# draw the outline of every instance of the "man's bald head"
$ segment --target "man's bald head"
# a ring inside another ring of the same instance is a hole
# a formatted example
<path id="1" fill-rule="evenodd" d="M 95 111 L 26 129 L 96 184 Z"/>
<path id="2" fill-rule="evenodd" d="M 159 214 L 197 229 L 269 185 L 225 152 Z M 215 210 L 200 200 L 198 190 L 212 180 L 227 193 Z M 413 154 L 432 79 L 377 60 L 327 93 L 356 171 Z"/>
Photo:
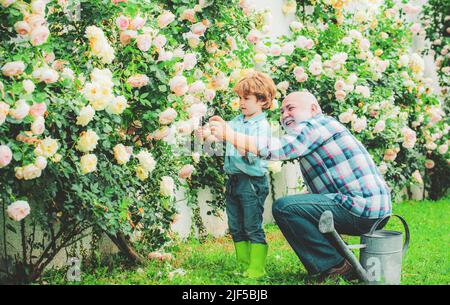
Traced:
<path id="1" fill-rule="evenodd" d="M 310 109 L 313 104 L 315 108 L 321 112 L 321 109 L 319 104 L 317 100 L 314 95 L 309 92 L 305 91 L 295 91 L 286 96 L 287 97 L 283 100 L 283 104 L 285 104 L 288 102 L 294 102 L 300 104 L 298 105 L 305 109 Z"/>
<path id="2" fill-rule="evenodd" d="M 300 122 L 308 119 L 318 114 L 321 114 L 322 112 L 321 108 L 315 96 L 310 93 L 306 91 L 297 91 L 291 93 L 283 100 L 281 110 L 281 121 L 284 128 L 288 129 L 293 126 Z"/>

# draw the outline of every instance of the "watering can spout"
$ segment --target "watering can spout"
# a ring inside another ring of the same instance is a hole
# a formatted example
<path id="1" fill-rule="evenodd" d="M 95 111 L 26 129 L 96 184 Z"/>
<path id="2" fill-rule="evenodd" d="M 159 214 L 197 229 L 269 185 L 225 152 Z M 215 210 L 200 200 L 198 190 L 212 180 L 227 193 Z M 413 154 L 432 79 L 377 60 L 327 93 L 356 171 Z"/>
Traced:
<path id="1" fill-rule="evenodd" d="M 334 224 L 333 215 L 331 211 L 326 211 L 322 213 L 319 222 L 319 231 L 324 234 L 331 234 L 333 238 L 334 238 L 344 254 L 346 258 L 354 268 L 359 278 L 365 282 L 369 282 L 369 279 L 367 275 L 366 271 L 359 262 L 353 253 L 345 243 L 335 229 Z"/>

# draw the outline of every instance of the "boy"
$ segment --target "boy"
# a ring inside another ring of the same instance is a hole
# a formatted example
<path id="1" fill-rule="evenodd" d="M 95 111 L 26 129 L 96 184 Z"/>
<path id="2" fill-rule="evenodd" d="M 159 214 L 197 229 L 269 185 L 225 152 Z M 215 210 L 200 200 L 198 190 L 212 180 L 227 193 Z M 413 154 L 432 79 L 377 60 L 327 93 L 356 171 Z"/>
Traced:
<path id="1" fill-rule="evenodd" d="M 229 230 L 234 242 L 238 265 L 245 276 L 252 278 L 262 277 L 265 273 L 265 264 L 268 247 L 262 226 L 264 203 L 269 191 L 267 173 L 267 161 L 260 159 L 253 154 L 238 151 L 231 145 L 227 143 L 225 156 L 224 169 L 229 177 L 226 186 L 226 210 L 228 218 Z M 266 74 L 259 72 L 255 72 L 242 79 L 235 85 L 234 90 L 239 96 L 240 100 L 239 105 L 242 113 L 229 122 L 234 130 L 248 135 L 261 136 L 271 136 L 271 129 L 263 110 L 271 108 L 276 91 L 276 87 L 272 79 Z"/>

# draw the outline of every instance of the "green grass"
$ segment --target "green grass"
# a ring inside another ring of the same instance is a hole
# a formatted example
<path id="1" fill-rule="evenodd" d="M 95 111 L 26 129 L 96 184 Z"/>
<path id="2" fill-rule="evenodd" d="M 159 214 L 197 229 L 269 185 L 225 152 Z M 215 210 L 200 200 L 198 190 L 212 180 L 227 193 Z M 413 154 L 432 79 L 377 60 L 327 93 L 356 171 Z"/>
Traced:
<path id="1" fill-rule="evenodd" d="M 230 237 L 215 238 L 209 238 L 202 243 L 193 239 L 176 245 L 173 250 L 174 258 L 171 262 L 150 261 L 144 266 L 127 266 L 123 260 L 117 257 L 109 264 L 97 264 L 82 270 L 82 282 L 66 282 L 65 277 L 65 270 L 49 270 L 38 283 L 51 284 L 171 284 L 179 285 L 190 284 L 217 284 L 221 285 L 234 284 L 261 284 L 282 285 L 315 284 L 308 278 L 304 268 L 276 225 L 267 225 L 265 229 L 269 246 L 269 253 L 267 261 L 267 277 L 259 280 L 251 280 L 243 278 L 234 272 L 235 262 L 233 245 Z M 404 217 L 409 224 L 411 235 L 410 247 L 404 259 L 402 274 L 402 284 L 450 284 L 450 258 L 449 254 L 450 236 L 450 197 L 439 201 L 409 201 L 394 205 L 394 212 Z M 387 229 L 402 230 L 402 224 L 394 217 L 386 227 Z M 350 284 L 342 279 L 335 281 L 328 281 L 323 284 Z M 176 274 L 172 277 L 169 273 L 177 269 L 183 270 L 185 274 Z M 359 243 L 359 237 L 346 238 L 351 243 Z"/>

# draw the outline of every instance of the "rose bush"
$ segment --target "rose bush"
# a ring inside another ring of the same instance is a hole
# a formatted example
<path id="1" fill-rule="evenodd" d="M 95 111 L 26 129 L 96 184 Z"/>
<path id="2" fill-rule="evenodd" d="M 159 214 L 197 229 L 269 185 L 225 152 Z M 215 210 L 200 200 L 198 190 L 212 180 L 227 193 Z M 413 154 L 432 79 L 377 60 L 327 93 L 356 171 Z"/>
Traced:
<path id="1" fill-rule="evenodd" d="M 255 23 L 250 14 L 246 17 L 236 1 L 231 5 L 201 1 L 170 1 L 161 4 L 136 1 L 56 1 L 35 0 L 2 2 L 0 34 L 2 42 L 0 49 L 1 66 L 0 151 L 1 169 L 0 184 L 3 208 L 10 218 L 20 222 L 20 232 L 8 222 L 9 234 L 19 234 L 22 239 L 22 256 L 16 260 L 22 280 L 35 279 L 60 249 L 75 243 L 92 230 L 107 233 L 120 249 L 137 261 L 143 259 L 141 253 L 158 248 L 168 240 L 169 227 L 175 212 L 174 203 L 176 187 L 182 185 L 193 185 L 194 164 L 199 168 L 209 168 L 214 159 L 179 151 L 179 144 L 190 140 L 191 132 L 206 113 L 206 105 L 225 111 L 220 104 L 232 94 L 228 77 L 236 66 L 251 66 L 251 56 L 245 51 L 248 47 L 242 37 Z M 214 187 L 222 181 L 211 182 L 212 175 L 221 176 L 217 165 L 211 173 L 198 170 L 197 185 Z M 46 229 L 44 243 L 36 243 L 34 233 L 36 225 Z M 192 204 L 196 204 L 194 191 L 188 196 Z M 32 252 L 41 247 L 42 254 L 37 257 Z M 131 242 L 141 250 L 136 252 Z"/>

